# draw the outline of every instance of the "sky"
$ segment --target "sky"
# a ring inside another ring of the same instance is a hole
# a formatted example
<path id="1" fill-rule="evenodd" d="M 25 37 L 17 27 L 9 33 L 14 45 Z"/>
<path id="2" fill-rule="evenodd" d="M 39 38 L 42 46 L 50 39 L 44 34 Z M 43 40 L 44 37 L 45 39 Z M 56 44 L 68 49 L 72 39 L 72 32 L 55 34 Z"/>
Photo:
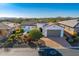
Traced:
<path id="1" fill-rule="evenodd" d="M 39 18 L 50 17 L 78 17 L 79 15 L 79 4 L 77 3 L 73 4 L 75 3 L 69 3 L 71 4 L 67 3 L 0 3 L 0 17 L 21 17 L 34 18 L 32 17 L 36 18 L 35 17 Z"/>

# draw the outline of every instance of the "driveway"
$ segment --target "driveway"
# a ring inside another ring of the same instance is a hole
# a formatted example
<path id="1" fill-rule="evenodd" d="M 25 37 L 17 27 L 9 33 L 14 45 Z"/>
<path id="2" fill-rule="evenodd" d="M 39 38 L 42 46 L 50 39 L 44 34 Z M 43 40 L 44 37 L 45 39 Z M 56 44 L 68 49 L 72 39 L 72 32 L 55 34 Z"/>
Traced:
<path id="1" fill-rule="evenodd" d="M 41 38 L 41 40 L 43 40 L 45 42 L 46 46 L 52 47 L 55 48 L 60 48 L 58 49 L 65 48 L 63 46 L 56 42 L 48 38 Z"/>
<path id="2" fill-rule="evenodd" d="M 49 38 L 42 38 L 40 39 L 44 41 L 46 45 L 51 47 L 60 49 L 64 48 L 68 48 L 71 47 L 69 43 L 63 38 L 60 38 L 53 37 Z"/>
<path id="3" fill-rule="evenodd" d="M 52 39 L 49 39 L 49 38 L 41 38 L 41 40 L 43 40 L 45 42 L 46 46 L 51 47 L 51 48 L 55 48 L 57 51 L 59 51 L 63 56 L 79 56 L 79 50 L 76 49 L 72 49 L 70 48 L 71 47 L 70 44 L 68 44 L 68 42 L 65 41 L 63 42 L 62 39 L 59 40 L 57 39 L 56 41 L 55 39 L 52 38 Z M 63 44 L 67 44 L 67 47 L 63 46 L 61 43 L 63 43 Z M 59 44 L 58 42 L 60 42 Z M 57 40 L 58 40 L 58 41 Z M 61 41 L 61 42 L 60 41 Z"/>

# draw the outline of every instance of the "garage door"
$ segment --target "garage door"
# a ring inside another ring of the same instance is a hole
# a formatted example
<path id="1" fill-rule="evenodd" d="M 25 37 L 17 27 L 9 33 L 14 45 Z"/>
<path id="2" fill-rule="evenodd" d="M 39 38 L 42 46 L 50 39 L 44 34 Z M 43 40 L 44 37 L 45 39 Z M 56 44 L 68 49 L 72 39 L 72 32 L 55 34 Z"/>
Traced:
<path id="1" fill-rule="evenodd" d="M 60 37 L 60 34 L 61 30 L 47 30 L 47 37 Z"/>

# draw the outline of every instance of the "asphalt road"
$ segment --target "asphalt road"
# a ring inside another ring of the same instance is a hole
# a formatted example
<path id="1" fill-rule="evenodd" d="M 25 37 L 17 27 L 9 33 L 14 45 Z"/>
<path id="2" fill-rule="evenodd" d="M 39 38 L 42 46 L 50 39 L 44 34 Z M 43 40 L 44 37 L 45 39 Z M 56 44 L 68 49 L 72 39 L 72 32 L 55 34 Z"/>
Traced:
<path id="1" fill-rule="evenodd" d="M 39 55 L 37 49 L 29 48 L 9 48 L 8 51 L 3 48 L 1 49 L 0 50 L 0 56 L 38 56 Z"/>
<path id="2" fill-rule="evenodd" d="M 79 50 L 73 49 L 56 49 L 60 52 L 62 52 L 60 53 L 64 55 L 62 56 L 79 56 Z"/>
<path id="3" fill-rule="evenodd" d="M 0 56 L 39 56 L 38 51 L 38 49 L 26 48 L 12 48 L 7 51 L 6 52 L 3 48 L 1 49 L 0 50 Z M 79 56 L 79 50 L 73 49 L 55 49 L 58 51 L 64 56 Z"/>

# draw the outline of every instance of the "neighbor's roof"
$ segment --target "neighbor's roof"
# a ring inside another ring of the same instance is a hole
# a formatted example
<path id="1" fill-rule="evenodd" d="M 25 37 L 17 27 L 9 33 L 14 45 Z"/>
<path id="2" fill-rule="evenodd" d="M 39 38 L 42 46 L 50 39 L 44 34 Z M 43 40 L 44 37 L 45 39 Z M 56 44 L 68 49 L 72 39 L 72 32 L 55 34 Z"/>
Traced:
<path id="1" fill-rule="evenodd" d="M 0 23 L 0 29 L 10 29 L 10 27 L 2 23 Z"/>
<path id="2" fill-rule="evenodd" d="M 15 27 L 21 25 L 19 23 L 15 23 L 9 22 L 1 22 L 4 24 L 10 27 Z"/>
<path id="3" fill-rule="evenodd" d="M 70 20 L 58 22 L 59 23 L 67 26 L 74 27 L 79 23 L 77 19 L 73 20 Z"/>
<path id="4" fill-rule="evenodd" d="M 36 22 L 26 22 L 21 25 L 25 26 L 36 26 Z"/>

